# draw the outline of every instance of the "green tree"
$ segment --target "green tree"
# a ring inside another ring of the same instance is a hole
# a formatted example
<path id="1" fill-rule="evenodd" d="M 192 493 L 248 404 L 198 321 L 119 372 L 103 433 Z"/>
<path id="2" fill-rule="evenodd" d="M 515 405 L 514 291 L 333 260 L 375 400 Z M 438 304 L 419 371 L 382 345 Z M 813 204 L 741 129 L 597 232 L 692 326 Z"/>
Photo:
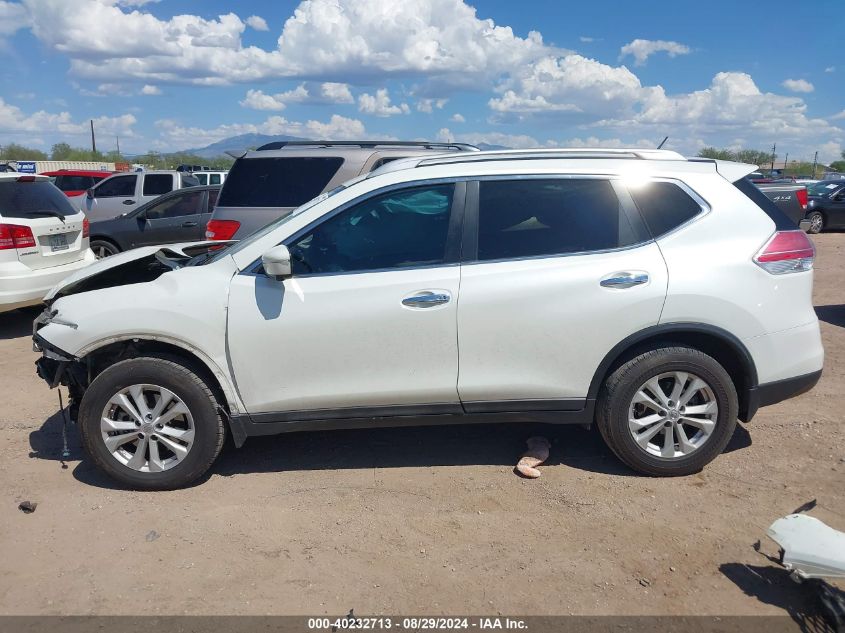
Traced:
<path id="1" fill-rule="evenodd" d="M 845 172 L 845 160 L 841 160 L 839 161 L 835 161 L 830 164 L 830 168 L 838 172 Z"/>
<path id="2" fill-rule="evenodd" d="M 725 149 L 719 149 L 712 147 L 707 147 L 698 152 L 698 156 L 701 157 L 720 160 L 734 160 L 735 158 L 732 151 Z"/>
<path id="3" fill-rule="evenodd" d="M 69 144 L 64 142 L 60 142 L 53 145 L 51 151 L 51 160 L 69 160 L 69 157 L 73 151 L 73 149 Z"/>
<path id="4" fill-rule="evenodd" d="M 47 160 L 47 154 L 40 150 L 23 146 L 16 143 L 11 143 L 6 145 L 0 146 L 0 157 L 4 160 Z"/>

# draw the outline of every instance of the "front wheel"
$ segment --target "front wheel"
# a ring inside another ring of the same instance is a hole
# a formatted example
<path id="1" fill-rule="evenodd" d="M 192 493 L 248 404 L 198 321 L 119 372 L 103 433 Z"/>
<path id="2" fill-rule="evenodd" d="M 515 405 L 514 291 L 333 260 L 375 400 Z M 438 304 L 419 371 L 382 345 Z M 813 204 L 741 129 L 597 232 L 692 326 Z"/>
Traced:
<path id="1" fill-rule="evenodd" d="M 810 225 L 806 232 L 813 234 L 818 234 L 823 230 L 824 226 L 824 218 L 821 212 L 815 211 L 807 216 Z"/>
<path id="2" fill-rule="evenodd" d="M 616 369 L 606 380 L 597 404 L 596 422 L 608 446 L 629 467 L 644 474 L 658 476 L 680 476 L 698 472 L 723 451 L 734 431 L 738 412 L 738 400 L 734 384 L 727 372 L 716 360 L 698 350 L 684 347 L 664 347 L 641 354 Z"/>
<path id="3" fill-rule="evenodd" d="M 114 479 L 132 488 L 147 490 L 166 490 L 187 486 L 206 472 L 221 451 L 225 434 L 225 429 L 216 399 L 204 381 L 188 368 L 173 361 L 156 358 L 136 358 L 122 361 L 110 366 L 95 378 L 84 395 L 79 409 L 79 426 L 83 447 L 93 462 Z"/>

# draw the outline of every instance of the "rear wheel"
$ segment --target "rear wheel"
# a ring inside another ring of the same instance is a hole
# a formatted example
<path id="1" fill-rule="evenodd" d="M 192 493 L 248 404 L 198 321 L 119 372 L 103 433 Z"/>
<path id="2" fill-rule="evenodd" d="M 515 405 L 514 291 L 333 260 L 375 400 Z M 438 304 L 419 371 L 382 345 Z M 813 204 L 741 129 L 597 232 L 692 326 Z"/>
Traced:
<path id="1" fill-rule="evenodd" d="M 117 245 L 107 240 L 95 239 L 90 242 L 90 247 L 94 253 L 97 259 L 100 259 L 119 253 L 120 249 Z"/>
<path id="2" fill-rule="evenodd" d="M 824 218 L 821 212 L 815 211 L 806 216 L 810 224 L 809 228 L 807 230 L 808 233 L 813 234 L 818 234 L 823 230 L 824 226 Z"/>
<path id="3" fill-rule="evenodd" d="M 644 474 L 660 476 L 688 475 L 699 471 L 723 451 L 735 430 L 738 404 L 735 386 L 725 369 L 711 357 L 697 350 L 684 347 L 666 347 L 643 353 L 619 367 L 608 378 L 601 393 L 597 407 L 596 422 L 608 446 L 629 467 Z"/>
<path id="4" fill-rule="evenodd" d="M 217 457 L 222 447 L 225 431 L 216 399 L 206 384 L 191 370 L 173 361 L 156 358 L 138 358 L 119 362 L 103 371 L 90 385 L 81 402 L 79 414 L 79 426 L 84 448 L 94 463 L 116 480 L 135 489 L 156 490 L 173 489 L 188 485 L 205 473 Z"/>

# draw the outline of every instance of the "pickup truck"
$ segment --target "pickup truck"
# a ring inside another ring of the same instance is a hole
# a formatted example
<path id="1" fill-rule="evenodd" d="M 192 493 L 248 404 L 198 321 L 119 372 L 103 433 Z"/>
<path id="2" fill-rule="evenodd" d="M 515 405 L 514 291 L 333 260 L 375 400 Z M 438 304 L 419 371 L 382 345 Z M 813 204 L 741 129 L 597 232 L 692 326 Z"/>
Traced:
<path id="1" fill-rule="evenodd" d="M 128 212 L 163 194 L 185 187 L 200 185 L 199 181 L 189 173 L 172 170 L 157 170 L 140 172 L 115 174 L 101 181 L 82 195 L 70 198 L 71 202 L 79 206 L 91 222 L 110 219 Z"/>
<path id="2" fill-rule="evenodd" d="M 765 195 L 773 202 L 791 219 L 795 222 L 796 226 L 800 226 L 805 217 L 808 201 L 808 194 L 806 186 L 786 183 L 762 183 L 756 185 L 760 190 Z"/>

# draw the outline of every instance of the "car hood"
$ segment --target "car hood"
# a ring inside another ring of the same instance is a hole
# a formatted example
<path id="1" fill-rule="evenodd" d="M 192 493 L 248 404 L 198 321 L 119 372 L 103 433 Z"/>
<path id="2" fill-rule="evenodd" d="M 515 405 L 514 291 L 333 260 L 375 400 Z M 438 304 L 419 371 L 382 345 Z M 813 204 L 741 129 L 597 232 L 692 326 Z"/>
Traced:
<path id="1" fill-rule="evenodd" d="M 174 267 L 166 265 L 157 255 L 160 251 L 162 258 L 178 260 L 191 257 L 207 251 L 209 247 L 222 245 L 220 241 L 205 241 L 201 242 L 188 242 L 163 246 L 147 246 L 119 253 L 100 260 L 70 275 L 50 290 L 43 300 L 48 304 L 60 297 L 103 288 L 151 281 L 165 273 L 173 271 Z"/>

